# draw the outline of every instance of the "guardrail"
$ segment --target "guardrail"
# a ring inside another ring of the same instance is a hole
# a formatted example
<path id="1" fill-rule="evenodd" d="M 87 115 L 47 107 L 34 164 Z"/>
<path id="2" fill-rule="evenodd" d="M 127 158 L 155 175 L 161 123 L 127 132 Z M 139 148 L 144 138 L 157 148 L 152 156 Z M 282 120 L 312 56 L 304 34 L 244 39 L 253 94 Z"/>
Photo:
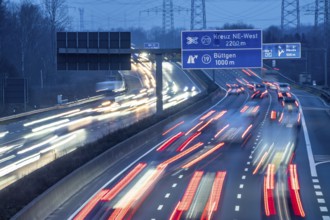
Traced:
<path id="1" fill-rule="evenodd" d="M 312 90 L 313 90 L 319 94 L 321 98 L 323 98 L 326 102 L 330 102 L 330 91 L 327 90 L 323 88 L 319 88 L 310 86 L 307 86 Z"/>
<path id="2" fill-rule="evenodd" d="M 290 83 L 295 85 L 295 86 L 299 88 L 307 91 L 317 95 L 324 99 L 326 102 L 330 102 L 330 90 L 328 89 L 322 88 L 316 87 L 318 86 L 313 86 L 300 84 L 282 74 L 278 71 L 274 71 L 282 77 L 289 81 Z M 268 67 L 268 68 L 272 68 L 270 66 L 266 65 L 264 65 Z"/>
<path id="3" fill-rule="evenodd" d="M 54 110 L 65 108 L 72 107 L 83 104 L 96 101 L 99 100 L 104 97 L 103 95 L 99 95 L 99 96 L 88 97 L 88 98 L 83 99 L 66 103 L 65 104 L 61 104 L 54 106 L 31 111 L 18 114 L 4 117 L 0 118 L 0 122 L 2 122 L 10 120 L 28 116 L 40 113 L 49 111 Z"/>

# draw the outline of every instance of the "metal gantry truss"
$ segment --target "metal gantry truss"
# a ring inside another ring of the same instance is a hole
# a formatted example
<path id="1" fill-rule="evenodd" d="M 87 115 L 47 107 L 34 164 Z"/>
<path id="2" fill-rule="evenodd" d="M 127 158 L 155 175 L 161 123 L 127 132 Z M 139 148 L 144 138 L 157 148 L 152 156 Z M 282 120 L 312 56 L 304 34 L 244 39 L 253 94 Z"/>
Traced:
<path id="1" fill-rule="evenodd" d="M 162 18 L 163 32 L 166 32 L 168 30 L 174 30 L 174 24 L 173 7 L 173 1 L 171 0 L 163 0 L 163 9 Z"/>
<path id="2" fill-rule="evenodd" d="M 205 0 L 191 0 L 191 30 L 206 29 L 206 19 L 205 4 Z"/>
<path id="3" fill-rule="evenodd" d="M 289 29 L 291 28 L 295 28 L 298 33 L 300 32 L 300 15 L 299 0 L 282 0 L 281 13 L 281 26 L 282 32 L 284 32 Z"/>
<path id="4" fill-rule="evenodd" d="M 79 12 L 80 20 L 80 31 L 84 31 L 85 27 L 84 29 L 84 8 L 78 8 Z"/>
<path id="5" fill-rule="evenodd" d="M 304 5 L 302 8 L 306 15 L 313 15 L 314 17 L 314 33 L 320 33 L 320 31 L 323 31 L 323 34 L 320 34 L 323 36 L 324 42 L 324 46 L 328 46 L 327 41 L 328 43 L 329 29 L 329 0 L 315 0 L 315 2 Z"/>
<path id="6" fill-rule="evenodd" d="M 190 10 L 186 8 L 180 6 L 174 5 L 172 0 L 163 0 L 163 5 L 147 9 L 140 11 L 140 13 L 146 12 L 149 13 L 154 13 L 159 14 L 157 13 L 162 13 L 162 27 L 163 33 L 167 33 L 173 31 L 174 29 L 174 13 L 187 12 L 187 14 Z"/>
<path id="7" fill-rule="evenodd" d="M 321 23 L 325 24 L 328 23 L 328 4 L 328 0 L 315 0 L 315 7 L 314 14 L 315 18 L 314 22 L 315 28 L 319 28 L 318 27 Z"/>
<path id="8" fill-rule="evenodd" d="M 329 0 L 315 0 L 315 2 L 314 3 L 310 3 L 303 6 L 302 5 L 302 10 L 305 14 L 306 15 L 313 15 L 314 17 L 314 25 L 315 29 L 317 29 L 319 28 L 321 24 L 330 23 L 327 21 L 329 10 Z"/>

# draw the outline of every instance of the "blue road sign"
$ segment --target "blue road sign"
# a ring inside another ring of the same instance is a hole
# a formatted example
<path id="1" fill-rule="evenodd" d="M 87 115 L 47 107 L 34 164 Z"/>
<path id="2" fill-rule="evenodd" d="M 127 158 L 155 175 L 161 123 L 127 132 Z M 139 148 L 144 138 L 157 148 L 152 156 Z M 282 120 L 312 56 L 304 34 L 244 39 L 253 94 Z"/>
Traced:
<path id="1" fill-rule="evenodd" d="M 262 65 L 261 50 L 250 49 L 240 50 L 213 50 L 199 51 L 193 50 L 195 51 L 182 51 L 182 63 L 184 63 L 184 68 L 189 69 L 223 69 L 242 68 L 246 68 L 261 67 Z"/>
<path id="2" fill-rule="evenodd" d="M 181 35 L 182 65 L 184 69 L 220 69 L 243 68 L 256 68 L 262 66 L 262 30 L 215 30 L 213 31 L 183 31 Z"/>
<path id="3" fill-rule="evenodd" d="M 144 43 L 144 49 L 159 49 L 160 48 L 160 44 L 157 42 L 150 42 L 148 43 Z"/>
<path id="4" fill-rule="evenodd" d="M 268 44 L 263 44 L 263 59 L 297 59 L 301 58 L 301 44 L 299 43 L 266 43 Z"/>
<path id="5" fill-rule="evenodd" d="M 249 49 L 256 48 L 262 48 L 262 34 L 261 30 L 215 30 L 213 31 L 182 31 L 182 50 L 195 49 L 234 49 L 251 48 Z"/>

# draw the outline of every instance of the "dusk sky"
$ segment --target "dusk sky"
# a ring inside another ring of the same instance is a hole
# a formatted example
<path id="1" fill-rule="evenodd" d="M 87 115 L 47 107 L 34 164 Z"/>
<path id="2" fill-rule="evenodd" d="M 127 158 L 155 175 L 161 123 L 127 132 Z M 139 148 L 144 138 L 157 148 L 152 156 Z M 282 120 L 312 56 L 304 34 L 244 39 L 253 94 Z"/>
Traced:
<path id="1" fill-rule="evenodd" d="M 85 29 L 96 29 L 100 28 L 104 29 L 120 27 L 124 28 L 133 27 L 131 26 L 149 28 L 162 25 L 162 15 L 160 11 L 158 14 L 154 13 L 139 12 L 156 6 L 162 7 L 162 0 L 67 0 L 70 7 L 70 14 L 72 17 L 72 27 L 79 30 L 79 12 L 77 8 L 84 8 Z M 281 11 L 281 0 L 206 0 L 206 11 L 207 27 L 221 26 L 225 23 L 243 22 L 248 24 L 252 24 L 257 28 L 265 28 L 271 25 L 280 25 Z M 174 14 L 174 27 L 190 29 L 190 14 L 183 12 Z M 313 15 L 304 15 L 305 13 L 301 11 L 301 24 L 313 24 Z M 191 0 L 173 0 L 174 5 L 180 6 L 190 9 Z M 300 0 L 301 7 L 316 0 Z"/>
<path id="2" fill-rule="evenodd" d="M 85 30 L 104 30 L 121 27 L 125 29 L 131 27 L 142 27 L 148 29 L 155 26 L 162 26 L 162 14 L 140 12 L 147 9 L 162 6 L 162 0 L 67 0 L 69 8 L 69 14 L 72 20 L 72 29 L 79 30 L 80 25 L 79 18 L 79 8 L 84 8 L 84 22 Z M 281 15 L 281 0 L 206 0 L 206 11 L 207 27 L 210 28 L 217 26 L 221 26 L 226 23 L 232 23 L 243 22 L 247 24 L 251 24 L 256 28 L 266 28 L 272 25 L 280 25 Z M 179 28 L 190 29 L 190 14 L 185 12 L 174 13 L 174 24 L 175 28 Z M 300 14 L 301 18 L 301 24 L 313 24 L 314 15 L 308 15 L 302 10 Z M 190 9 L 191 0 L 173 0 L 174 5 Z M 300 0 L 300 6 L 302 7 L 306 4 L 315 2 L 315 0 Z M 40 3 L 43 0 L 32 0 L 32 2 Z M 18 2 L 21 0 L 15 0 Z"/>

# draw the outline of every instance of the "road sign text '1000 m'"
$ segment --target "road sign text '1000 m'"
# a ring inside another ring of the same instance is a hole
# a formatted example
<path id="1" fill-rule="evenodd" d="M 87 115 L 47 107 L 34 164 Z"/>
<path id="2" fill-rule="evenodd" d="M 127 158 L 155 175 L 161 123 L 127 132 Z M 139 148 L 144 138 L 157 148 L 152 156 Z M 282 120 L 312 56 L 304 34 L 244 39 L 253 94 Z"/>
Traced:
<path id="1" fill-rule="evenodd" d="M 182 65 L 184 69 L 220 69 L 243 68 L 260 68 L 262 65 L 262 30 L 215 30 L 213 31 L 183 31 L 181 34 Z"/>

